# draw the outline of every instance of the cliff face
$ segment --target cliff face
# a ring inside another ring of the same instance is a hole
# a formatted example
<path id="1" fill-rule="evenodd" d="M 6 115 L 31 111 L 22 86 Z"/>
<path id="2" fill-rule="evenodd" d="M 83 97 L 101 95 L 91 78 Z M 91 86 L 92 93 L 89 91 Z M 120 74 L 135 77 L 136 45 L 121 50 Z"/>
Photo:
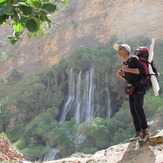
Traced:
<path id="1" fill-rule="evenodd" d="M 77 1 L 75 0 L 71 0 L 69 6 L 59 11 L 58 15 L 54 15 L 54 21 L 58 23 L 65 23 L 61 26 L 52 28 L 50 32 L 43 38 L 31 38 L 29 39 L 24 37 L 23 40 L 16 45 L 12 46 L 8 44 L 7 46 L 1 48 L 1 52 L 5 51 L 10 54 L 10 57 L 4 61 L 0 63 L 0 79 L 4 79 L 12 70 L 12 69 L 16 69 L 25 75 L 36 73 L 42 69 L 50 67 L 54 64 L 58 62 L 61 58 L 65 57 L 70 54 L 70 51 L 75 48 L 83 46 L 86 47 L 94 47 L 102 45 L 106 43 L 112 35 L 117 36 L 118 40 L 124 41 L 142 35 L 151 38 L 159 39 L 163 39 L 163 30 L 162 32 L 163 23 L 162 19 L 163 15 L 163 0 L 140 0 L 136 1 L 132 0 L 128 1 L 122 0 L 110 0 L 106 1 L 102 0 L 81 0 Z M 1 27 L 1 31 L 4 31 L 0 35 L 1 38 L 8 34 L 9 30 L 5 27 Z M 6 43 L 6 40 L 2 39 L 2 41 Z"/>
<path id="2" fill-rule="evenodd" d="M 15 162 L 19 163 L 17 162 L 21 162 L 22 159 L 23 161 L 23 155 L 20 153 L 11 145 L 9 140 L 5 138 L 1 135 L 0 136 L 0 162 L 6 161 L 8 160 L 9 162 L 11 159 L 13 163 Z"/>

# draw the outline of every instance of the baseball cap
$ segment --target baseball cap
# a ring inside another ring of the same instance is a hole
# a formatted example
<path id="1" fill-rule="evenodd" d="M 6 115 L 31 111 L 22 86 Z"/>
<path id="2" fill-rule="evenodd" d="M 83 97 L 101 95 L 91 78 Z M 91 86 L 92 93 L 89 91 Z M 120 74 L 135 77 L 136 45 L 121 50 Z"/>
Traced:
<path id="1" fill-rule="evenodd" d="M 124 44 L 118 45 L 120 44 L 115 44 L 114 43 L 113 48 L 118 51 L 119 47 L 124 47 L 129 53 L 131 50 L 131 49 L 129 45 L 128 44 Z"/>

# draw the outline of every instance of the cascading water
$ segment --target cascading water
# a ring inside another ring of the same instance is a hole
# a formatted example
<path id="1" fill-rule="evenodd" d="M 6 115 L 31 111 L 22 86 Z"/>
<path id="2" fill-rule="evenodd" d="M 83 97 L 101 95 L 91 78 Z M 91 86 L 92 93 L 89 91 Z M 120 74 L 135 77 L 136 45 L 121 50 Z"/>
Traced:
<path id="1" fill-rule="evenodd" d="M 109 88 L 107 87 L 104 88 L 103 92 L 105 92 L 105 96 L 107 97 L 101 100 L 105 100 L 103 105 L 100 101 L 101 97 L 100 96 L 97 89 L 97 85 L 94 80 L 95 72 L 95 68 L 91 68 L 91 69 L 85 72 L 80 71 L 75 79 L 75 73 L 72 68 L 71 68 L 68 73 L 68 97 L 63 108 L 60 119 L 60 123 L 64 122 L 66 120 L 67 116 L 73 116 L 67 118 L 69 119 L 73 117 L 75 118 L 77 124 L 79 124 L 85 121 L 87 121 L 91 122 L 92 118 L 97 117 L 104 116 L 111 117 L 111 111 L 112 113 Z M 100 113 L 103 112 L 100 110 L 105 110 L 104 113 Z M 69 111 L 70 112 L 72 113 L 68 115 Z"/>
<path id="2" fill-rule="evenodd" d="M 76 106 L 76 110 L 75 115 L 76 123 L 79 124 L 80 122 L 80 115 L 81 101 L 81 72 L 80 70 L 77 81 L 76 97 L 75 102 Z"/>
<path id="3" fill-rule="evenodd" d="M 71 108 L 72 104 L 74 100 L 75 95 L 74 94 L 74 88 L 75 82 L 74 84 L 75 79 L 74 81 L 74 76 L 73 69 L 71 68 L 68 74 L 68 97 L 66 102 L 64 106 L 62 114 L 61 113 L 60 123 L 64 122 L 66 118 L 66 116 L 68 112 Z"/>
<path id="4" fill-rule="evenodd" d="M 68 73 L 68 92 L 67 99 L 64 105 L 61 115 L 59 123 L 62 123 L 68 119 L 75 118 L 77 124 L 79 124 L 85 121 L 87 121 L 91 123 L 91 120 L 96 117 L 111 117 L 112 112 L 111 105 L 110 93 L 109 88 L 105 86 L 104 88 L 96 89 L 100 87 L 99 86 L 95 81 L 95 68 L 91 68 L 90 70 L 86 71 L 81 71 L 76 75 L 73 69 L 71 68 Z M 59 152 L 59 148 L 54 148 L 49 151 L 49 153 L 44 157 L 44 161 L 46 161 L 55 160 L 56 156 Z M 77 135 L 75 140 L 77 144 L 82 143 L 85 139 L 86 138 L 82 135 Z"/>
<path id="5" fill-rule="evenodd" d="M 105 108 L 106 106 L 107 109 L 106 110 L 107 112 L 106 113 L 107 117 L 111 117 L 112 112 L 111 105 L 110 93 L 109 88 L 107 88 L 105 89 L 106 93 L 106 102 L 107 100 Z"/>
<path id="6" fill-rule="evenodd" d="M 95 85 L 93 81 L 94 69 L 93 67 L 91 70 L 86 72 L 85 80 L 84 84 L 85 82 L 85 87 L 82 101 L 84 104 L 82 115 L 82 121 L 91 120 L 93 117 L 93 101 L 94 99 Z"/>
<path id="7" fill-rule="evenodd" d="M 56 159 L 56 155 L 59 153 L 60 149 L 56 148 L 52 148 L 44 158 L 43 161 L 51 161 Z"/>

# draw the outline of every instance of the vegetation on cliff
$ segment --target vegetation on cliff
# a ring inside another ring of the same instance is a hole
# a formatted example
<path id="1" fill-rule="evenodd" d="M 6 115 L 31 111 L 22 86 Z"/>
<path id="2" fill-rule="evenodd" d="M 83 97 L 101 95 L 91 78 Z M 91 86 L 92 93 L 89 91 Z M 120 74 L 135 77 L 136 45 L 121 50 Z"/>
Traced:
<path id="1" fill-rule="evenodd" d="M 123 95 L 123 83 L 116 76 L 116 72 L 118 68 L 119 61 L 115 51 L 112 48 L 113 43 L 116 42 L 116 38 L 112 37 L 105 46 L 94 48 L 86 48 L 84 47 L 74 50 L 70 56 L 62 60 L 59 64 L 55 65 L 50 69 L 33 76 L 31 76 L 21 79 L 17 73 L 12 73 L 8 79 L 8 84 L 0 84 L 0 108 L 2 112 L 0 122 L 0 131 L 6 133 L 8 137 L 25 157 L 33 161 L 44 157 L 52 147 L 61 149 L 57 157 L 58 158 L 65 157 L 75 152 L 92 153 L 118 143 L 127 142 L 129 137 L 134 133 L 131 117 L 125 95 Z M 59 118 L 61 115 L 61 111 L 67 98 L 68 90 L 68 71 L 71 67 L 76 71 L 75 76 L 81 71 L 89 70 L 91 67 L 95 67 L 95 79 L 96 83 L 99 83 L 99 95 L 104 86 L 108 85 L 111 91 L 111 95 L 113 111 L 111 118 L 102 117 L 94 118 L 91 123 L 87 121 L 81 124 L 76 124 L 75 119 L 71 117 L 71 113 L 66 117 L 66 121 L 62 123 L 59 123 Z M 150 121 L 162 116 L 163 110 L 162 104 L 163 102 L 162 94 L 158 97 L 153 97 L 153 93 L 151 89 L 146 96 L 145 101 L 145 110 L 147 115 L 148 121 Z M 163 85 L 162 71 L 163 67 L 161 63 L 163 62 L 161 57 L 163 44 L 162 42 L 157 42 L 155 48 L 155 63 L 161 75 L 159 78 L 161 88 Z M 146 38 L 142 38 L 127 41 L 134 50 L 141 45 L 150 46 L 150 40 Z M 157 132 L 157 128 L 153 128 L 153 133 Z"/>

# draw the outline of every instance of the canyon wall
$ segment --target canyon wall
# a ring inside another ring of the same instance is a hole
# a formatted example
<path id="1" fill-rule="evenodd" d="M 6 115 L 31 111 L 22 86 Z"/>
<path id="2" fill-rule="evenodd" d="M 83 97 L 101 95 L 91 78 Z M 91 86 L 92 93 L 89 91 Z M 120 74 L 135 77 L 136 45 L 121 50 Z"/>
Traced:
<path id="1" fill-rule="evenodd" d="M 54 22 L 62 24 L 61 26 L 56 25 L 42 38 L 28 38 L 24 36 L 22 40 L 14 46 L 10 45 L 5 38 L 11 31 L 6 27 L 1 26 L 1 32 L 0 36 L 2 45 L 3 43 L 6 46 L 0 48 L 2 56 L 3 51 L 10 56 L 5 60 L 0 62 L 0 79 L 3 79 L 10 74 L 10 73 L 14 68 L 24 75 L 28 75 L 39 72 L 41 70 L 50 67 L 58 62 L 62 58 L 68 56 L 74 48 L 81 47 L 96 47 L 105 44 L 109 40 L 111 36 L 115 35 L 119 41 L 124 41 L 143 35 L 146 37 L 153 38 L 157 40 L 163 40 L 163 1 L 161 0 L 136 0 L 138 1 L 132 0 L 127 1 L 123 0 L 72 0 L 69 2 L 69 6 L 63 8 L 55 14 L 53 18 Z"/>

